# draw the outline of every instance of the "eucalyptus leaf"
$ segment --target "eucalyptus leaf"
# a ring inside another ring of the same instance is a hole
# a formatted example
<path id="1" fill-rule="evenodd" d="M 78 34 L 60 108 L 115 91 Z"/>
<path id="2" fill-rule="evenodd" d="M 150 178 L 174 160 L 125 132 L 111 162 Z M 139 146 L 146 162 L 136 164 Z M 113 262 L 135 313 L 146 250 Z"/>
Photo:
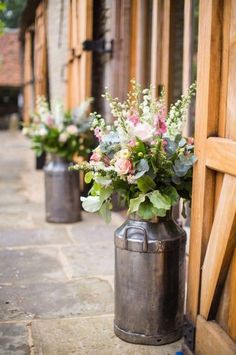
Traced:
<path id="1" fill-rule="evenodd" d="M 82 205 L 85 211 L 93 213 L 94 212 L 96 212 L 101 208 L 103 201 L 102 202 L 99 196 L 89 196 L 87 197 L 81 197 Z"/>
<path id="2" fill-rule="evenodd" d="M 181 138 L 181 141 L 180 139 L 178 146 L 179 144 L 180 149 L 181 148 L 185 146 L 187 142 L 185 138 Z"/>
<path id="3" fill-rule="evenodd" d="M 104 176 L 99 175 L 95 177 L 94 176 L 94 180 L 99 184 L 105 186 L 109 186 L 107 185 L 111 184 L 112 180 Z"/>
<path id="4" fill-rule="evenodd" d="M 106 187 L 108 188 L 102 187 L 100 191 L 100 200 L 103 202 L 109 198 L 113 192 L 113 188 L 111 187 Z"/>
<path id="5" fill-rule="evenodd" d="M 110 206 L 109 202 L 104 202 L 106 203 L 103 203 L 99 211 L 99 214 L 105 219 L 106 223 L 110 223 L 111 219 L 111 213 Z"/>

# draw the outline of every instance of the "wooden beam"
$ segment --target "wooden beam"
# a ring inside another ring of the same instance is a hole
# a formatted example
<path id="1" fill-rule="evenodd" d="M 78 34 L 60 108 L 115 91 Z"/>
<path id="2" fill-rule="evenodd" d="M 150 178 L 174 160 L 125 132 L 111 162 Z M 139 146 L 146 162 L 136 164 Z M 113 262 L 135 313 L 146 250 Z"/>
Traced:
<path id="1" fill-rule="evenodd" d="M 220 172 L 224 172 L 228 174 L 236 176 L 236 142 L 229 139 L 219 138 L 212 138 L 207 138 L 206 149 L 206 163 L 207 167 Z"/>
<path id="2" fill-rule="evenodd" d="M 222 2 L 219 0 L 201 0 L 199 12 L 199 36 L 197 86 L 196 109 L 195 132 L 195 152 L 198 160 L 194 168 L 193 181 L 192 217 L 190 243 L 190 249 L 188 279 L 187 310 L 188 317 L 194 322 L 198 313 L 201 267 L 207 245 L 214 216 L 214 203 L 215 173 L 206 168 L 205 163 L 206 141 L 207 137 L 211 135 L 216 135 L 218 126 L 219 108 L 219 86 L 215 82 L 220 82 L 221 64 L 221 32 Z"/>
<path id="3" fill-rule="evenodd" d="M 228 322 L 229 332 L 230 336 L 236 341 L 236 304 L 235 300 L 236 290 L 236 271 L 235 273 L 236 267 L 236 248 L 232 259 L 230 279 L 230 288 L 229 307 L 229 318 Z"/>
<path id="4" fill-rule="evenodd" d="M 196 345 L 195 355 L 206 355 L 210 354 L 215 355 L 236 355 L 236 345 L 234 342 L 220 326 L 214 321 L 208 322 L 202 317 L 198 315 L 197 320 Z"/>
<path id="5" fill-rule="evenodd" d="M 231 0 L 231 12 L 230 23 L 229 56 L 229 63 L 228 86 L 227 109 L 227 115 L 226 134 L 228 138 L 236 139 L 236 99 L 235 95 L 236 89 L 236 64 L 235 66 L 236 60 L 236 2 Z"/>
<path id="6" fill-rule="evenodd" d="M 184 3 L 184 29 L 183 52 L 183 77 L 182 81 L 183 93 L 186 94 L 192 80 L 192 63 L 193 41 L 193 5 L 193 0 L 185 0 Z M 184 132 L 183 132 L 185 136 L 189 136 L 190 134 L 189 109 L 188 111 L 186 123 L 184 127 Z"/>
<path id="7" fill-rule="evenodd" d="M 219 284 L 220 279 L 225 280 L 227 270 L 226 263 L 228 267 L 236 242 L 234 225 L 236 210 L 236 177 L 225 174 L 220 197 L 214 220 L 202 270 L 201 302 L 200 309 L 200 313 L 204 318 L 208 319 L 208 318 L 216 292 L 217 285 Z"/>

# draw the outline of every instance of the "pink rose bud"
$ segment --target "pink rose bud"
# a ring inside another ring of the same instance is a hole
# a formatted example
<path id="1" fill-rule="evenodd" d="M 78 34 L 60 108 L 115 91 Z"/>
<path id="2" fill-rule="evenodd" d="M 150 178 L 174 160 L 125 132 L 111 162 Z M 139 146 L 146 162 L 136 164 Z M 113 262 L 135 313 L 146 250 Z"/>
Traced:
<path id="1" fill-rule="evenodd" d="M 189 145 L 193 145 L 194 143 L 194 138 L 193 137 L 189 137 L 187 138 L 187 142 Z"/>
<path id="2" fill-rule="evenodd" d="M 91 161 L 99 162 L 100 160 L 100 155 L 97 153 L 95 152 L 91 155 L 90 160 Z"/>
<path id="3" fill-rule="evenodd" d="M 119 159 L 115 162 L 115 168 L 118 174 L 123 175 L 130 173 L 132 170 L 132 164 L 130 160 L 121 158 Z"/>

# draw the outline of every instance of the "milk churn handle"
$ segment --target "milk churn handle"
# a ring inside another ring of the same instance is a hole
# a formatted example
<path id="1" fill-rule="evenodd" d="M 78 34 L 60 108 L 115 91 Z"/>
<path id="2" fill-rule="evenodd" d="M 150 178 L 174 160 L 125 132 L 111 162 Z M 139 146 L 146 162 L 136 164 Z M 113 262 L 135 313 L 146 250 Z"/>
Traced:
<path id="1" fill-rule="evenodd" d="M 128 226 L 125 230 L 124 235 L 125 245 L 125 249 L 129 248 L 128 247 L 127 233 L 129 229 L 136 229 L 140 230 L 144 233 L 143 248 L 143 252 L 147 252 L 148 250 L 148 239 L 146 230 L 143 227 L 139 226 Z"/>

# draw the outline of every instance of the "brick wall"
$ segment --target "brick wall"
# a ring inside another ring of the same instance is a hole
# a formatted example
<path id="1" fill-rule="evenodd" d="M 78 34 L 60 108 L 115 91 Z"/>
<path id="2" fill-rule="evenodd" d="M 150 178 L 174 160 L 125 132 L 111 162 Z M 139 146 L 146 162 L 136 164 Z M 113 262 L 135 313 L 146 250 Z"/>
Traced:
<path id="1" fill-rule="evenodd" d="M 0 36 L 0 86 L 10 86 L 19 87 L 21 83 L 20 70 L 20 46 L 18 38 L 19 33 L 18 30 L 9 30 L 9 31 Z"/>
<path id="2" fill-rule="evenodd" d="M 49 82 L 49 91 L 51 100 L 61 99 L 65 103 L 66 95 L 66 84 L 65 79 L 66 70 L 63 70 L 67 60 L 68 32 L 67 24 L 68 22 L 68 0 L 48 0 L 47 25 L 48 64 Z"/>

